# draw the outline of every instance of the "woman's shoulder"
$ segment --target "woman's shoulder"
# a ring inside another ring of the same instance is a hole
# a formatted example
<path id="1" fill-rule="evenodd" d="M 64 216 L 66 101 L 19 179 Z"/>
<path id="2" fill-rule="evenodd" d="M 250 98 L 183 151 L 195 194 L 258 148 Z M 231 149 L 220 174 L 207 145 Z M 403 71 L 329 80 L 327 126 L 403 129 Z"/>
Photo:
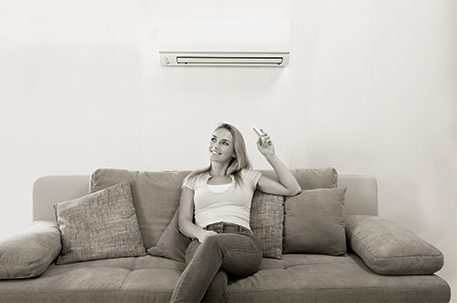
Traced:
<path id="1" fill-rule="evenodd" d="M 189 175 L 184 179 L 183 186 L 190 187 L 188 188 L 194 189 L 203 183 L 205 183 L 209 176 L 209 174 L 205 172 L 194 172 Z"/>
<path id="2" fill-rule="evenodd" d="M 242 169 L 241 171 L 241 175 L 252 183 L 256 184 L 259 179 L 261 175 L 261 172 L 257 170 L 251 169 Z"/>
<path id="3" fill-rule="evenodd" d="M 245 176 L 259 174 L 261 173 L 257 170 L 244 168 L 240 170 L 242 175 L 247 175 Z"/>

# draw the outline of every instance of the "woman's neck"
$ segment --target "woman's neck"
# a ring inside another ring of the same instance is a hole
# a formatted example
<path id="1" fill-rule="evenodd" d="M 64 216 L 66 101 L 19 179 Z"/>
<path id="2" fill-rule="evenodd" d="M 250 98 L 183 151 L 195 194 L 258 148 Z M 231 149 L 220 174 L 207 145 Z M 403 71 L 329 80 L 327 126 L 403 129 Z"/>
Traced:
<path id="1" fill-rule="evenodd" d="M 209 172 L 212 177 L 217 177 L 226 176 L 227 174 L 228 164 L 223 164 L 215 162 L 213 162 L 211 166 L 211 168 Z"/>

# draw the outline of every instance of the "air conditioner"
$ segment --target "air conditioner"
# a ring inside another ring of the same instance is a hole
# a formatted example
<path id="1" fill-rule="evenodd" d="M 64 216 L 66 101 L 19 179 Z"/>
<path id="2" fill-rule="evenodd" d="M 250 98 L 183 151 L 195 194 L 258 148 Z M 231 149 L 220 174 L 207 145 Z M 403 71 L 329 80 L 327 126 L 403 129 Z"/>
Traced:
<path id="1" fill-rule="evenodd" d="M 290 25 L 287 21 L 266 23 L 254 22 L 195 22 L 173 21 L 164 21 L 159 24 L 158 31 L 159 58 L 161 66 L 260 66 L 283 67 L 288 64 L 290 51 Z"/>

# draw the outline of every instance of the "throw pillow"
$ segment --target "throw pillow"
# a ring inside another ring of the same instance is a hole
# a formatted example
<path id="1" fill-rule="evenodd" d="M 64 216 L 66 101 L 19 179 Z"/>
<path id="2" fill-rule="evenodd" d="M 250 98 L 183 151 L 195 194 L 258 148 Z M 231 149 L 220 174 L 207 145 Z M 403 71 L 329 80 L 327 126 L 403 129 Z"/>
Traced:
<path id="1" fill-rule="evenodd" d="M 64 202 L 54 205 L 57 221 L 57 225 L 61 233 L 62 243 L 62 251 L 56 263 L 58 265 L 82 261 L 111 258 L 141 256 L 146 254 L 140 232 L 131 194 L 129 181 L 125 181 L 106 189 L 77 199 Z"/>
<path id="2" fill-rule="evenodd" d="M 432 245 L 406 229 L 400 225 L 394 222 L 374 216 L 362 215 L 348 215 L 346 218 L 346 232 L 349 244 L 352 248 L 374 272 L 387 275 L 419 275 L 432 274 L 440 270 L 444 264 L 444 257 L 441 251 Z"/>
<path id="3" fill-rule="evenodd" d="M 284 208 L 284 197 L 275 195 L 267 194 L 260 191 L 255 191 L 252 200 L 250 218 L 250 226 L 260 245 L 263 253 L 263 257 L 270 258 L 282 259 L 283 224 Z"/>
<path id="4" fill-rule="evenodd" d="M 91 181 L 90 194 L 128 179 L 130 181 L 133 200 L 137 215 L 138 221 L 143 239 L 144 247 L 147 249 L 156 245 L 159 239 L 169 224 L 179 205 L 179 201 L 181 193 L 181 188 L 183 180 L 191 171 L 131 171 L 120 169 L 98 169 L 91 175 Z"/>
<path id="5" fill-rule="evenodd" d="M 9 238 L 0 241 L 0 279 L 15 279 L 30 278 L 40 276 L 48 267 L 51 263 L 61 252 L 61 240 L 60 233 L 56 226 L 55 222 L 49 221 L 35 221 L 16 234 Z"/>
<path id="6" fill-rule="evenodd" d="M 179 208 L 177 209 L 171 221 L 155 246 L 148 249 L 147 252 L 153 256 L 164 257 L 180 262 L 185 263 L 185 253 L 191 239 L 183 235 L 179 230 Z"/>
<path id="7" fill-rule="evenodd" d="M 342 255 L 346 253 L 345 223 L 344 202 L 344 196 L 347 188 L 336 188 L 332 189 L 315 189 L 302 191 L 299 195 L 286 198 L 285 203 L 284 232 L 283 253 L 313 253 L 333 255 Z"/>

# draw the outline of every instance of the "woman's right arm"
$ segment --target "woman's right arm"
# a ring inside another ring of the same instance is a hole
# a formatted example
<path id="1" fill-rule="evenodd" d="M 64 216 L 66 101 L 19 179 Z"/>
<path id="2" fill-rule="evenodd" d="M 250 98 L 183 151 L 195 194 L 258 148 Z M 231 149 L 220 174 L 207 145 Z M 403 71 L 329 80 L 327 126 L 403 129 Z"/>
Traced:
<path id="1" fill-rule="evenodd" d="M 194 203 L 193 199 L 194 195 L 194 191 L 187 187 L 183 187 L 180 200 L 179 219 L 179 229 L 181 233 L 190 238 L 197 238 L 202 243 L 208 235 L 217 234 L 216 232 L 210 231 L 205 230 L 197 226 L 193 223 L 194 207 Z"/>

